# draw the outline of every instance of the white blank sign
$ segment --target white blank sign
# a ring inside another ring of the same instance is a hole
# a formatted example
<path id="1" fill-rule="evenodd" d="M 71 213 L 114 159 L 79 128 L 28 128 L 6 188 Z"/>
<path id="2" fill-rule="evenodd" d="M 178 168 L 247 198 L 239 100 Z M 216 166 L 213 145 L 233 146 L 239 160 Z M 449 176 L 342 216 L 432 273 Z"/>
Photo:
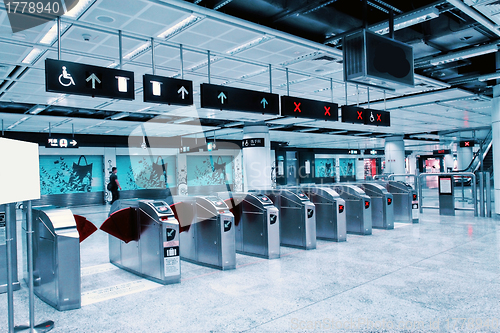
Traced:
<path id="1" fill-rule="evenodd" d="M 40 195 L 39 155 L 38 144 L 31 143 L 8 139 L 0 138 L 0 204 L 11 203 L 21 201 L 39 199 Z"/>

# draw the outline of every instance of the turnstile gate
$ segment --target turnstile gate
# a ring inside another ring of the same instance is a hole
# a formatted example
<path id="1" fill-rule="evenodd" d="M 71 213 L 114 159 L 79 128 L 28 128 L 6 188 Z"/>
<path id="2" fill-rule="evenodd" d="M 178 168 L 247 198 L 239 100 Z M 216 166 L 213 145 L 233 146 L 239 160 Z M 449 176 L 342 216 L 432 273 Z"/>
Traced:
<path id="1" fill-rule="evenodd" d="M 393 194 L 394 217 L 395 222 L 418 223 L 419 217 L 418 202 L 417 191 L 410 185 L 403 182 L 397 181 L 389 181 L 387 182 L 382 182 L 385 186 L 389 193 Z"/>
<path id="2" fill-rule="evenodd" d="M 13 250 L 12 253 L 12 262 L 13 290 L 17 290 L 20 289 L 20 284 L 18 280 L 17 260 L 16 221 L 16 213 L 15 204 L 8 204 L 4 205 L 0 205 L 0 294 L 7 292 L 7 240 L 10 236 L 12 240 L 11 244 Z M 11 235 L 6 235 L 6 224 L 9 223 Z M 10 216 L 10 220 L 7 222 L 7 216 Z M 10 214 L 6 214 L 8 209 Z"/>
<path id="3" fill-rule="evenodd" d="M 330 188 L 309 185 L 301 188 L 315 205 L 316 221 L 316 237 L 320 239 L 331 240 L 339 242 L 346 241 L 346 223 L 345 202 L 336 191 Z"/>
<path id="4" fill-rule="evenodd" d="M 41 299 L 58 310 L 62 311 L 81 308 L 81 281 L 80 258 L 80 248 L 79 235 L 75 219 L 71 211 L 66 208 L 59 208 L 52 206 L 32 207 L 33 229 L 33 271 L 34 293 Z M 24 224 L 23 241 L 26 237 L 26 225 Z M 28 275 L 26 271 L 24 277 L 28 280 Z M 26 249 L 26 240 L 22 244 Z"/>
<path id="5" fill-rule="evenodd" d="M 256 191 L 268 196 L 279 210 L 280 214 L 280 245 L 300 248 L 308 250 L 316 248 L 316 223 L 315 206 L 309 199 L 306 194 L 299 189 L 294 188 L 288 189 L 273 189 Z"/>
<path id="6" fill-rule="evenodd" d="M 110 262 L 118 267 L 143 277 L 162 284 L 179 283 L 181 274 L 179 252 L 179 224 L 168 204 L 160 200 L 125 199 L 116 201 L 111 208 L 109 217 L 104 223 L 101 229 L 109 233 L 109 252 Z"/>
<path id="7" fill-rule="evenodd" d="M 372 235 L 372 224 L 371 201 L 370 197 L 366 195 L 362 189 L 354 185 L 342 184 L 340 185 L 333 185 L 332 188 L 345 200 L 346 218 L 346 225 L 347 233 L 366 235 Z"/>
<path id="8" fill-rule="evenodd" d="M 181 259 L 194 263 L 225 270 L 236 268 L 236 258 L 234 218 L 228 207 L 223 200 L 215 196 L 179 196 L 174 198 L 174 204 L 172 207 L 180 224 L 180 249 Z"/>
<path id="9" fill-rule="evenodd" d="M 394 224 L 393 195 L 387 191 L 385 187 L 379 184 L 375 183 L 364 183 L 359 185 L 363 190 L 371 199 L 372 223 L 372 228 L 389 229 L 394 229 Z"/>
<path id="10" fill-rule="evenodd" d="M 280 234 L 279 211 L 268 197 L 262 194 L 258 193 L 228 192 L 220 192 L 218 197 L 222 198 L 231 210 L 234 216 L 236 249 L 238 253 L 272 259 L 280 257 Z"/>

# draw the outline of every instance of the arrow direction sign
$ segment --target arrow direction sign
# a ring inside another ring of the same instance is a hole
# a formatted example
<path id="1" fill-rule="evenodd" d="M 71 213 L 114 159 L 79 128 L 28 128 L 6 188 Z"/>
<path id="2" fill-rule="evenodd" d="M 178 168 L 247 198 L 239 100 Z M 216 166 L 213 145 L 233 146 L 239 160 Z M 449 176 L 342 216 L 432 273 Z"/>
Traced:
<path id="1" fill-rule="evenodd" d="M 278 115 L 279 113 L 279 95 L 275 94 L 231 87 L 208 84 L 200 84 L 201 102 L 201 108 L 247 112 L 253 112 Z"/>
<path id="2" fill-rule="evenodd" d="M 72 140 L 70 143 L 73 147 L 77 146 L 78 142 L 76 140 Z"/>
<path id="3" fill-rule="evenodd" d="M 267 104 L 269 103 L 267 101 L 264 97 L 261 102 L 261 104 L 262 104 L 264 109 L 265 109 Z"/>
<path id="4" fill-rule="evenodd" d="M 223 93 L 225 92 L 221 92 L 218 96 L 217 98 L 220 99 L 222 104 L 224 104 L 224 99 L 227 99 L 227 96 Z"/>
<path id="5" fill-rule="evenodd" d="M 187 106 L 193 104 L 193 86 L 192 81 L 147 74 L 143 75 L 143 92 L 144 102 L 159 103 L 172 105 Z M 154 83 L 157 86 L 161 86 L 161 89 L 154 89 Z"/>
<path id="6" fill-rule="evenodd" d="M 281 96 L 281 115 L 286 116 L 333 121 L 338 121 L 338 104 L 307 99 L 288 96 Z"/>
<path id="7" fill-rule="evenodd" d="M 54 137 L 52 136 L 48 138 L 46 144 L 45 142 L 45 147 L 48 148 L 79 148 L 78 142 L 74 139 L 72 139 L 65 137 Z"/>
<path id="8" fill-rule="evenodd" d="M 134 72 L 95 66 L 72 62 L 50 59 L 45 59 L 45 83 L 47 92 L 71 94 L 95 97 L 99 97 L 126 100 L 133 100 L 135 96 L 134 83 Z M 117 77 L 122 82 L 117 81 Z"/>
<path id="9" fill-rule="evenodd" d="M 92 83 L 92 89 L 95 89 L 95 84 L 96 80 L 99 84 L 101 84 L 101 80 L 99 80 L 99 78 L 94 74 L 96 73 L 92 73 L 86 80 L 88 83 L 91 79 Z"/>
<path id="10" fill-rule="evenodd" d="M 189 93 L 183 85 L 177 92 L 179 95 L 180 93 L 182 97 L 180 97 L 184 100 L 185 99 L 185 95 L 189 95 Z"/>

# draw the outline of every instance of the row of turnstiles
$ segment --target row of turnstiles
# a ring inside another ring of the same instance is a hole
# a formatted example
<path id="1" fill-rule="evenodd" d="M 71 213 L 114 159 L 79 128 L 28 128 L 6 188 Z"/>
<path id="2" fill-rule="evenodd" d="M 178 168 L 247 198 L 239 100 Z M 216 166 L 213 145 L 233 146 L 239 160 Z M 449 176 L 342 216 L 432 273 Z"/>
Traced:
<path id="1" fill-rule="evenodd" d="M 346 241 L 346 233 L 372 235 L 372 228 L 393 229 L 395 222 L 418 223 L 417 194 L 411 186 L 401 182 L 380 182 L 322 185 L 311 185 L 245 192 L 223 192 L 207 196 L 177 196 L 163 200 L 126 199 L 117 201 L 112 205 L 108 219 L 102 224 L 101 229 L 109 234 L 109 258 L 111 263 L 125 270 L 162 284 L 179 283 L 181 278 L 180 260 L 224 270 L 236 269 L 236 253 L 271 259 L 280 258 L 280 246 L 294 247 L 308 250 L 316 248 L 316 238 L 339 242 Z M 80 308 L 81 302 L 80 249 L 81 232 L 77 231 L 75 219 L 68 208 L 45 207 L 33 207 L 34 235 L 34 270 L 35 294 L 60 311 Z M 0 288 L 4 279 L 0 274 Z"/>

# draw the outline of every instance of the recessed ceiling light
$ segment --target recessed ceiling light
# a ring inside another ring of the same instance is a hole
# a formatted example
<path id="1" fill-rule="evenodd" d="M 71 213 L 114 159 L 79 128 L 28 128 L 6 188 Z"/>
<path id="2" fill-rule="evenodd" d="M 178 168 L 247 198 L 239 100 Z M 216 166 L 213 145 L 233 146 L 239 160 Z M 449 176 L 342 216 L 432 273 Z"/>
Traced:
<path id="1" fill-rule="evenodd" d="M 102 16 L 98 16 L 96 19 L 104 23 L 111 23 L 115 21 L 115 19 L 109 16 L 101 15 Z"/>

